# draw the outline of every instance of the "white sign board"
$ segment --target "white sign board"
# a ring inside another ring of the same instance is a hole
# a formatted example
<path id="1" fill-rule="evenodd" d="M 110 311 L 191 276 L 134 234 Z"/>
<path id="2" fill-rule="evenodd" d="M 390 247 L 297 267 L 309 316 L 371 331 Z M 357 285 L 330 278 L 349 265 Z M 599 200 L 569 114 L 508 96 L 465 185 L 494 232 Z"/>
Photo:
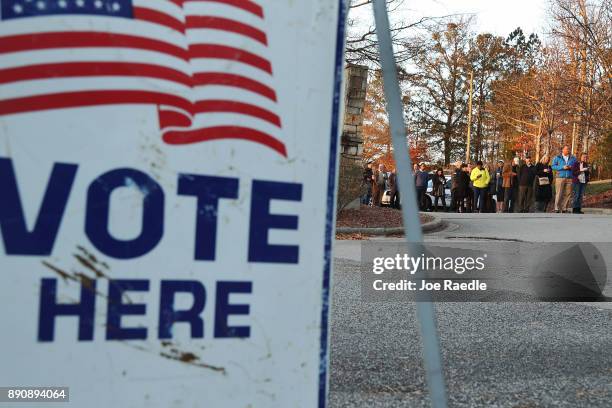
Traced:
<path id="1" fill-rule="evenodd" d="M 253 0 L 0 0 L 0 323 L 0 386 L 69 386 L 70 407 L 325 407 L 327 371 L 328 305 L 344 18 L 344 8 L 340 0 L 287 1 Z"/>

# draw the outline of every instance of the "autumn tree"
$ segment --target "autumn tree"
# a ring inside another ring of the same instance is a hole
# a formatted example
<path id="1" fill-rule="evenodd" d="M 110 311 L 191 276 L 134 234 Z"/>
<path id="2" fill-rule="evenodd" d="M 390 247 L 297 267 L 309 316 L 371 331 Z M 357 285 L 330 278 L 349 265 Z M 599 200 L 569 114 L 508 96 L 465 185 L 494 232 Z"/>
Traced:
<path id="1" fill-rule="evenodd" d="M 596 0 L 592 1 L 582 0 L 551 0 L 551 14 L 556 24 L 553 27 L 553 34 L 557 37 L 563 39 L 567 44 L 582 50 L 586 62 L 587 57 L 601 68 L 607 88 L 612 88 L 612 0 Z"/>
<path id="2" fill-rule="evenodd" d="M 388 119 L 384 94 L 382 72 L 376 69 L 370 77 L 366 97 L 366 101 L 364 109 L 364 116 L 363 135 L 364 139 L 363 150 L 363 157 L 366 162 L 371 161 L 384 164 L 389 168 L 395 168 L 394 149 Z M 406 143 L 412 162 L 425 161 L 429 161 L 429 157 L 426 144 L 422 141 L 410 136 L 409 131 Z"/>
<path id="3" fill-rule="evenodd" d="M 487 33 L 483 33 L 470 40 L 468 57 L 469 69 L 473 76 L 474 101 L 473 106 L 474 129 L 471 131 L 474 136 L 470 156 L 477 160 L 484 159 L 485 154 L 489 151 L 491 155 L 495 155 L 495 149 L 499 147 L 495 142 L 496 126 L 494 118 L 488 108 L 492 95 L 492 83 L 500 76 L 505 54 L 504 38 Z"/>
<path id="4" fill-rule="evenodd" d="M 470 19 L 461 18 L 444 24 L 436 24 L 428 28 L 426 46 L 413 60 L 414 71 L 409 73 L 406 78 L 410 87 L 410 103 L 406 110 L 409 120 L 415 124 L 415 131 L 428 141 L 430 147 L 442 153 L 445 166 L 449 165 L 453 156 L 465 148 L 465 122 L 467 107 L 466 66 L 470 35 Z"/>
<path id="5" fill-rule="evenodd" d="M 531 154 L 538 158 L 545 153 L 556 153 L 562 144 L 571 144 L 574 152 L 588 151 L 600 175 L 610 171 L 610 137 L 612 126 L 612 0 L 550 0 L 550 31 L 542 40 L 535 34 L 526 35 L 519 27 L 505 39 L 488 33 L 474 33 L 471 18 L 457 16 L 439 19 L 427 19 L 410 22 L 398 19 L 395 12 L 403 0 L 387 0 L 392 20 L 394 48 L 405 105 L 404 109 L 410 153 L 414 160 L 424 160 L 428 156 L 447 165 L 453 161 L 465 157 L 466 143 L 469 78 L 473 77 L 472 119 L 470 125 L 471 142 L 469 155 L 470 159 L 490 161 L 518 154 Z M 375 28 L 350 23 L 346 60 L 368 64 L 372 69 L 365 110 L 364 137 L 365 158 L 381 161 L 393 167 L 393 149 L 386 115 L 382 79 L 377 71 L 379 64 Z M 354 10 L 371 6 L 371 0 L 356 0 L 351 3 Z"/>
<path id="6" fill-rule="evenodd" d="M 593 143 L 599 141 L 608 134 L 610 127 L 610 108 L 612 101 L 612 0 L 591 1 L 581 0 L 552 0 L 551 5 L 551 15 L 553 19 L 552 34 L 562 42 L 571 63 L 566 76 L 571 82 L 567 88 L 573 90 L 571 115 L 573 144 L 576 149 L 588 151 Z"/>
<path id="7" fill-rule="evenodd" d="M 487 105 L 495 123 L 501 145 L 498 150 L 498 156 L 510 156 L 515 152 L 532 150 L 540 133 L 544 114 L 538 87 L 536 87 L 539 61 L 541 61 L 541 42 L 536 35 L 525 36 L 521 29 L 517 27 L 504 42 L 499 63 L 500 72 L 497 78 L 491 82 L 491 97 Z"/>

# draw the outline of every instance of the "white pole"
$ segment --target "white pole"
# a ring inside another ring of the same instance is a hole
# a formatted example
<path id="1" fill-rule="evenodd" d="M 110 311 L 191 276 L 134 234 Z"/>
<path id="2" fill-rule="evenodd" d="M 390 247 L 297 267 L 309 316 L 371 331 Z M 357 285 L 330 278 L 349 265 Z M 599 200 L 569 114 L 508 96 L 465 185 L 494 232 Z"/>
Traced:
<path id="1" fill-rule="evenodd" d="M 393 49 L 385 0 L 374 0 L 373 4 L 384 83 L 384 88 L 394 151 L 399 189 L 403 196 L 402 211 L 405 234 L 411 253 L 418 257 L 422 252 L 422 243 L 423 239 L 417 206 L 417 200 L 410 156 L 408 153 L 406 129 L 403 117 L 402 101 Z M 416 306 L 422 342 L 424 364 L 432 408 L 447 408 L 447 403 L 434 308 L 429 293 L 424 291 L 427 295 L 417 300 Z M 421 270 L 414 277 L 423 277 Z"/>

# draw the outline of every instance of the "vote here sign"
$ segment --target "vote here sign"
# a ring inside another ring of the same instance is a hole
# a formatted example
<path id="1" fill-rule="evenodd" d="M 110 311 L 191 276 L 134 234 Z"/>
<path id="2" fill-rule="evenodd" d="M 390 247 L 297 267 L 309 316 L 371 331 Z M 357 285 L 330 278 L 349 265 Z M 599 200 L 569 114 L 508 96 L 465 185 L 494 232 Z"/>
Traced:
<path id="1" fill-rule="evenodd" d="M 327 370 L 330 255 L 333 224 L 344 13 L 341 1 L 203 0 L 0 0 L 0 386 L 70 387 L 70 406 L 105 407 L 303 407 L 325 406 Z"/>

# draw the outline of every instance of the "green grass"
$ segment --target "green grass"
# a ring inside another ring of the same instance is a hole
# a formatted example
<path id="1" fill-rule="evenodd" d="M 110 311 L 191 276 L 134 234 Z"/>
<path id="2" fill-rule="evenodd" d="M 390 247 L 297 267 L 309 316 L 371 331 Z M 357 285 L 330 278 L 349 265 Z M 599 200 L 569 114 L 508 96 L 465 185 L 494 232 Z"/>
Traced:
<path id="1" fill-rule="evenodd" d="M 590 195 L 594 195 L 602 193 L 609 190 L 612 190 L 612 184 L 610 183 L 601 183 L 599 184 L 588 184 L 586 190 L 586 194 Z"/>
<path id="2" fill-rule="evenodd" d="M 587 186 L 585 194 L 590 195 L 596 195 L 612 189 L 612 184 L 610 183 L 589 184 Z M 555 186 L 553 181 L 552 189 L 553 193 L 553 198 L 555 194 Z"/>

